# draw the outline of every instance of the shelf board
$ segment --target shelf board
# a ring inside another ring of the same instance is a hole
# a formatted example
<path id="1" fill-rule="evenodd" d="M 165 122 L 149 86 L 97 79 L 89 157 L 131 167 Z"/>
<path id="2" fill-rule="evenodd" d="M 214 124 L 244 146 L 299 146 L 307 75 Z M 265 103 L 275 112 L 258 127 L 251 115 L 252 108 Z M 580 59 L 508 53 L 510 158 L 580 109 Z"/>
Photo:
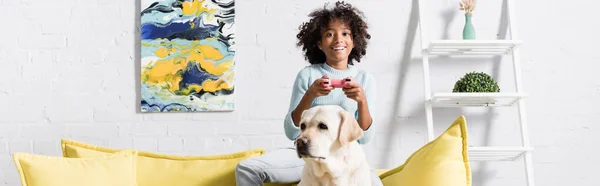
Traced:
<path id="1" fill-rule="evenodd" d="M 518 101 L 527 95 L 523 93 L 503 93 L 497 92 L 499 93 L 434 93 L 432 96 L 432 106 L 437 107 L 492 107 L 507 106 L 511 106 Z"/>
<path id="2" fill-rule="evenodd" d="M 530 147 L 468 147 L 469 161 L 513 161 L 517 159 L 526 153 L 534 149 Z"/>
<path id="3" fill-rule="evenodd" d="M 429 43 L 429 47 L 427 51 L 429 55 L 454 56 L 475 56 L 504 55 L 509 54 L 512 50 L 520 45 L 523 42 L 519 40 L 434 40 Z"/>

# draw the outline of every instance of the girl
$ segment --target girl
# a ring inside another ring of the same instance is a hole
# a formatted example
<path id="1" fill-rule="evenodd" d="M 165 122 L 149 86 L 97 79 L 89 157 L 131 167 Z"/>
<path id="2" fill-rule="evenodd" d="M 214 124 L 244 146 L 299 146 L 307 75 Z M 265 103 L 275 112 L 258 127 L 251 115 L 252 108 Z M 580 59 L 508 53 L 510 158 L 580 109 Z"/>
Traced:
<path id="1" fill-rule="evenodd" d="M 371 128 L 374 122 L 373 112 L 376 95 L 376 84 L 372 75 L 356 68 L 353 64 L 354 61 L 359 62 L 366 53 L 367 42 L 371 38 L 367 30 L 368 26 L 362 17 L 362 12 L 348 4 L 343 2 L 336 2 L 334 9 L 320 9 L 308 14 L 311 18 L 309 22 L 303 23 L 297 36 L 300 41 L 296 44 L 302 47 L 305 57 L 311 64 L 299 71 L 295 80 L 288 113 L 284 122 L 285 135 L 294 142 L 300 134 L 299 122 L 302 111 L 314 106 L 336 104 L 340 106 L 349 112 L 354 114 L 360 126 L 364 132 L 364 136 L 358 139 L 358 143 L 363 144 L 368 143 L 373 132 Z M 237 185 L 244 186 L 264 185 L 262 183 L 291 183 L 300 182 L 304 161 L 298 157 L 294 148 L 283 148 L 270 151 L 262 156 L 248 159 L 239 163 L 236 169 L 236 177 Z M 341 90 L 330 87 L 324 87 L 321 83 L 327 82 L 331 79 L 340 79 L 350 77 L 355 81 L 346 84 Z M 374 186 L 383 185 L 373 169 L 371 175 Z"/>

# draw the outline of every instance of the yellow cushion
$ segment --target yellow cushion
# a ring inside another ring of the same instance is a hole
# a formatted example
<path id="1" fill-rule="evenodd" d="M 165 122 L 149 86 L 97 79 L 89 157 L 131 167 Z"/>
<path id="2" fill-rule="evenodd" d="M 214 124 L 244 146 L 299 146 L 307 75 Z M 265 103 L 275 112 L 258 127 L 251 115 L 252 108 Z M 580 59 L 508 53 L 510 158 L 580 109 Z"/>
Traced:
<path id="1" fill-rule="evenodd" d="M 377 175 L 381 176 L 383 174 L 390 170 L 391 169 L 377 169 L 375 170 L 377 174 Z"/>
<path id="2" fill-rule="evenodd" d="M 229 154 L 209 156 L 182 156 L 162 154 L 141 151 L 138 153 L 137 166 L 137 177 L 139 186 L 163 186 L 167 185 L 186 186 L 207 186 L 211 185 L 228 186 L 235 186 L 235 168 L 240 161 L 252 157 L 264 154 L 265 149 L 253 149 L 247 151 Z M 61 140 L 63 156 L 68 157 L 94 157 L 118 151 L 118 149 L 109 148 L 87 144 L 66 139 Z"/>
<path id="3" fill-rule="evenodd" d="M 439 186 L 471 186 L 472 182 L 471 176 L 471 171 L 467 152 L 467 129 L 465 117 L 461 115 L 454 122 L 447 130 L 434 140 L 428 143 L 416 151 L 406 160 L 404 164 L 381 175 L 380 176 L 384 185 Z"/>
<path id="4" fill-rule="evenodd" d="M 15 164 L 23 186 L 80 186 L 84 185 L 89 186 L 137 186 L 136 181 L 136 159 L 137 151 L 129 150 L 97 157 L 85 158 L 76 158 L 54 157 L 42 155 L 23 153 L 13 153 L 13 159 Z"/>

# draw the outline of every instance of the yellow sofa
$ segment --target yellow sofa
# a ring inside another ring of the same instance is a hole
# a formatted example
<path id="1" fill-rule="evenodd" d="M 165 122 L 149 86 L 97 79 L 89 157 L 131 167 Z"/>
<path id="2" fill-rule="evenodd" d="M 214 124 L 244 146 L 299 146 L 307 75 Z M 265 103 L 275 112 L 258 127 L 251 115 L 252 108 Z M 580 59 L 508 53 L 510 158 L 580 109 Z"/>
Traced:
<path id="1" fill-rule="evenodd" d="M 63 157 L 53 157 L 14 152 L 13 157 L 23 186 L 37 186 L 42 185 L 49 186 L 94 185 L 155 186 L 173 185 L 182 186 L 210 186 L 214 185 L 225 186 L 235 186 L 234 172 L 237 163 L 245 159 L 261 155 L 266 151 L 262 149 L 253 149 L 237 153 L 208 156 L 180 156 L 138 151 L 134 149 L 122 150 L 98 146 L 67 139 L 61 140 Z M 467 152 L 467 128 L 464 116 L 460 116 L 439 137 L 423 146 L 412 154 L 402 165 L 390 170 L 382 169 L 376 170 L 385 186 L 409 185 L 430 186 L 471 186 L 471 172 Z M 293 186 L 297 184 L 265 184 L 269 186 Z M 78 177 L 64 177 L 68 174 L 79 175 Z M 119 169 L 118 175 L 115 171 L 106 172 L 113 169 Z"/>
<path id="2" fill-rule="evenodd" d="M 234 174 L 235 166 L 241 161 L 248 158 L 261 155 L 266 151 L 259 148 L 236 153 L 211 156 L 180 156 L 154 153 L 150 152 L 138 152 L 137 177 L 142 179 L 137 180 L 140 186 L 150 186 L 176 185 L 180 186 L 205 185 L 235 186 Z M 61 142 L 63 156 L 70 158 L 84 158 L 104 156 L 122 151 L 119 149 L 115 149 L 84 143 L 69 139 L 62 139 Z M 267 186 L 293 186 L 297 184 L 264 184 Z M 387 170 L 378 170 L 377 172 L 381 174 Z M 186 172 L 190 176 L 185 176 Z"/>

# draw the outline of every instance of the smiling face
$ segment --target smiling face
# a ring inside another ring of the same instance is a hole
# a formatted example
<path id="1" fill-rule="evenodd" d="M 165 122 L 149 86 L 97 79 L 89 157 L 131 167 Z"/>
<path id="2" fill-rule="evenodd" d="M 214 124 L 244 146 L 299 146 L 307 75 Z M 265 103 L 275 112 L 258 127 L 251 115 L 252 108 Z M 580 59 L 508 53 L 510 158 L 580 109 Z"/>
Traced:
<path id="1" fill-rule="evenodd" d="M 354 47 L 352 33 L 349 27 L 343 22 L 337 19 L 335 19 L 330 21 L 328 27 L 324 29 L 321 35 L 321 40 L 318 44 L 319 48 L 325 53 L 328 64 L 348 63 L 348 57 Z"/>
<path id="2" fill-rule="evenodd" d="M 296 147 L 297 153 L 300 158 L 326 158 L 330 156 L 331 152 L 335 151 L 362 136 L 364 132 L 360 128 L 356 120 L 353 116 L 349 114 L 342 108 L 336 105 L 325 105 L 323 106 L 317 106 L 307 110 L 302 113 L 300 124 L 301 133 L 300 136 L 296 142 Z"/>

